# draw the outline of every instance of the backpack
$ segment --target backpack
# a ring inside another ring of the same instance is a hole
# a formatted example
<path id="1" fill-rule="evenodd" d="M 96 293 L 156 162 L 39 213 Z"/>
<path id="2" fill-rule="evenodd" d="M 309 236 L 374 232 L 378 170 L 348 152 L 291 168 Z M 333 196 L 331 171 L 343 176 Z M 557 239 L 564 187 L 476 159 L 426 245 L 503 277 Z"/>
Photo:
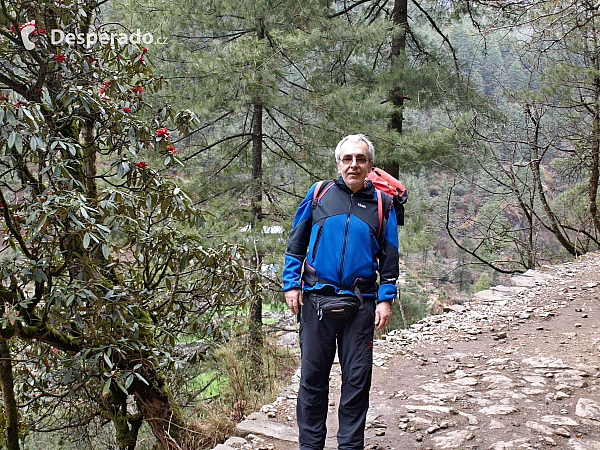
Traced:
<path id="1" fill-rule="evenodd" d="M 376 237 L 379 242 L 379 240 L 381 233 L 384 216 L 384 211 L 386 212 L 385 216 L 387 219 L 387 214 L 391 208 L 393 202 L 388 205 L 384 205 L 390 200 L 385 201 L 388 197 L 382 195 L 382 190 L 377 187 L 376 192 L 378 207 L 378 212 L 379 226 Z M 313 194 L 312 207 L 314 209 L 323 196 L 335 185 L 335 181 L 329 180 L 327 181 L 319 181 L 316 186 Z"/>
<path id="2" fill-rule="evenodd" d="M 396 214 L 398 226 L 404 226 L 404 204 L 406 203 L 408 196 L 408 192 L 402 183 L 391 175 L 379 168 L 373 167 L 372 171 L 367 175 L 367 179 L 371 180 L 377 190 L 380 190 L 390 195 L 392 198 Z"/>

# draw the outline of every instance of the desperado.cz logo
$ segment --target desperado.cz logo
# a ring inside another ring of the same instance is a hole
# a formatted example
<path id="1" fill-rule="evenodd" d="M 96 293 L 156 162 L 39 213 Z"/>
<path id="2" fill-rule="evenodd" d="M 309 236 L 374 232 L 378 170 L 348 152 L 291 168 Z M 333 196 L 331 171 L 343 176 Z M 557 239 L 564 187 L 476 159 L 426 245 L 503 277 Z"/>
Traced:
<path id="1" fill-rule="evenodd" d="M 135 33 L 128 34 L 124 33 L 100 32 L 93 31 L 86 33 L 66 33 L 59 29 L 52 29 L 50 33 L 50 41 L 52 45 L 60 45 L 65 44 L 72 46 L 76 44 L 80 45 L 84 45 L 89 48 L 98 43 L 105 45 L 111 44 L 113 47 L 117 42 L 119 45 L 134 44 L 141 44 L 148 45 L 155 42 L 153 34 L 148 32 L 142 34 L 138 28 Z M 25 49 L 30 51 L 35 48 L 35 43 L 29 38 L 33 34 L 37 34 L 38 30 L 34 21 L 30 22 L 19 26 L 20 30 L 20 35 L 24 45 Z M 164 46 L 167 42 L 166 38 L 158 38 L 155 43 Z"/>
<path id="2" fill-rule="evenodd" d="M 33 50 L 35 47 L 35 43 L 30 40 L 29 36 L 37 30 L 35 23 L 35 20 L 26 24 L 20 26 L 20 34 L 26 50 Z"/>

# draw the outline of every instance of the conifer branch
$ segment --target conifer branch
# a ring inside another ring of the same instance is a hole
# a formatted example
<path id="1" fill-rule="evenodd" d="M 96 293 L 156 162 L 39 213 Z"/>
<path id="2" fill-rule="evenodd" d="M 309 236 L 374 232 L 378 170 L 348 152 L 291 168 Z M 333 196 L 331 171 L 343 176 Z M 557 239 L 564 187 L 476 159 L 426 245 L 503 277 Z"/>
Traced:
<path id="1" fill-rule="evenodd" d="M 440 36 L 446 42 L 452 53 L 455 67 L 457 72 L 459 71 L 458 60 L 455 50 L 448 38 L 442 31 L 438 26 L 434 19 L 430 15 L 416 0 L 412 0 L 416 7 L 423 13 L 430 23 L 435 30 Z"/>
<path id="2" fill-rule="evenodd" d="M 349 6 L 338 12 L 327 16 L 328 19 L 332 19 L 348 13 L 355 8 L 361 5 L 368 2 L 372 0 L 361 0 L 354 3 L 353 3 Z"/>

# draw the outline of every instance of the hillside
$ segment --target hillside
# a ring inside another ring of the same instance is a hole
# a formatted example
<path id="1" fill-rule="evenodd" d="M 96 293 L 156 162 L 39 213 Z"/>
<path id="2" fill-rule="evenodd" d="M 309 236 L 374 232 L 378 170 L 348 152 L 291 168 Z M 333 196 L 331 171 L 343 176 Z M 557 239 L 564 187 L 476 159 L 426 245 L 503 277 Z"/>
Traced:
<path id="1" fill-rule="evenodd" d="M 412 326 L 409 330 L 396 331 L 375 342 L 374 377 L 366 435 L 366 449 L 525 449 L 556 448 L 589 450 L 600 449 L 600 330 L 597 323 L 600 318 L 600 253 L 592 253 L 568 263 L 543 268 L 511 279 L 511 286 L 499 286 L 479 293 L 464 305 L 449 307 L 444 314 L 431 316 Z M 238 426 L 238 435 L 216 449 L 223 450 L 235 448 L 292 450 L 297 448 L 295 409 L 296 376 L 288 389 L 272 404 L 251 415 Z M 331 379 L 331 385 L 327 448 L 336 448 L 336 407 L 339 399 L 340 369 L 336 363 Z"/>

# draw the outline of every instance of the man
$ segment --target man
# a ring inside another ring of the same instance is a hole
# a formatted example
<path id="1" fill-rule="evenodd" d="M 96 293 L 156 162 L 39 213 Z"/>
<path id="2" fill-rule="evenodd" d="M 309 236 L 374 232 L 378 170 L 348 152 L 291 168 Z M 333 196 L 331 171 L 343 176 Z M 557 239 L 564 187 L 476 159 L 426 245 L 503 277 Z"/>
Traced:
<path id="1" fill-rule="evenodd" d="M 398 239 L 396 217 L 390 197 L 383 193 L 378 195 L 367 175 L 371 170 L 374 160 L 374 147 L 365 135 L 358 134 L 344 137 L 338 144 L 335 151 L 339 177 L 331 183 L 313 185 L 297 209 L 285 257 L 283 284 L 287 303 L 294 315 L 300 313 L 301 377 L 297 405 L 300 450 L 323 449 L 325 444 L 330 370 L 335 356 L 336 344 L 342 371 L 341 399 L 338 411 L 339 427 L 337 436 L 339 449 L 363 449 L 365 421 L 369 402 L 372 368 L 372 342 L 375 325 L 378 330 L 389 325 L 391 314 L 391 304 L 396 295 L 396 280 L 398 276 Z M 323 304 L 343 298 L 358 305 L 350 317 L 339 318 L 323 314 Z M 379 287 L 375 281 L 379 272 Z"/>

